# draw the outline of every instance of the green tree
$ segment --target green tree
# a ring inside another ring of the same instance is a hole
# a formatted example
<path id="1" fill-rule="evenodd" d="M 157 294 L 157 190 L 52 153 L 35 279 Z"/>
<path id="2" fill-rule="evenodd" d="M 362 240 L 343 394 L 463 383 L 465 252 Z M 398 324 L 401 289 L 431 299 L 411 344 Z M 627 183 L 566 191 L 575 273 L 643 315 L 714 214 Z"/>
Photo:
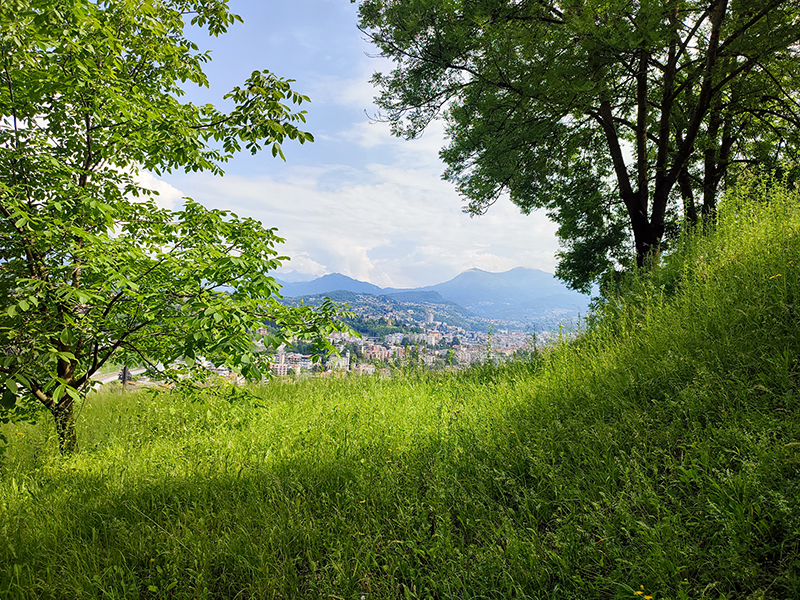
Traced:
<path id="1" fill-rule="evenodd" d="M 642 266 L 678 232 L 680 218 L 692 223 L 713 219 L 719 194 L 740 165 L 760 164 L 773 168 L 795 163 L 800 120 L 798 54 L 799 27 L 797 0 L 710 0 L 603 0 L 361 0 L 360 26 L 396 68 L 372 79 L 381 90 L 377 103 L 396 134 L 410 138 L 420 134 L 433 119 L 444 118 L 450 142 L 440 153 L 447 166 L 444 177 L 456 184 L 472 214 L 481 214 L 504 193 L 526 213 L 543 207 L 558 224 L 563 245 L 558 275 L 583 291 L 602 273 L 633 260 Z"/>
<path id="2" fill-rule="evenodd" d="M 208 86 L 202 67 L 210 58 L 183 34 L 188 22 L 218 36 L 239 18 L 229 11 L 225 0 L 6 0 L 0 3 L 0 341 L 0 380 L 4 421 L 18 407 L 42 404 L 53 414 L 62 453 L 77 449 L 73 408 L 90 386 L 90 377 L 110 360 L 159 366 L 183 358 L 190 362 L 201 357 L 239 370 L 249 378 L 261 378 L 262 363 L 250 335 L 269 319 L 282 329 L 273 344 L 293 334 L 325 344 L 324 333 L 341 326 L 329 301 L 316 309 L 283 307 L 274 298 L 278 285 L 266 274 L 281 264 L 275 246 L 283 240 L 256 221 L 204 207 L 188 199 L 178 212 L 158 208 L 152 191 L 142 188 L 135 176 L 140 168 L 159 174 L 177 169 L 222 173 L 221 165 L 244 147 L 254 154 L 265 147 L 281 158 L 283 140 L 312 141 L 312 136 L 298 128 L 305 115 L 290 108 L 308 99 L 267 71 L 256 72 L 224 97 L 234 105 L 230 112 L 180 101 L 185 83 Z"/>

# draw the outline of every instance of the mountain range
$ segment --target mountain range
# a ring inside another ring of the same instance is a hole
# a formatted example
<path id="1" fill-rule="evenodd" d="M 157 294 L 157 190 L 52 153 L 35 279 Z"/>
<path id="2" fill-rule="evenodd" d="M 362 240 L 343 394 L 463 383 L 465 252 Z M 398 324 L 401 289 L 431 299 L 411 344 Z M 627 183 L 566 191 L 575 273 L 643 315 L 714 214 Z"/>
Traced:
<path id="1" fill-rule="evenodd" d="M 375 296 L 387 296 L 397 301 L 437 304 L 452 303 L 464 308 L 470 313 L 483 318 L 526 323 L 557 319 L 571 320 L 587 313 L 590 297 L 569 289 L 553 275 L 540 270 L 518 267 L 505 272 L 495 273 L 477 269 L 469 269 L 450 280 L 436 285 L 410 289 L 384 288 L 336 273 L 323 276 L 311 281 L 277 281 L 282 285 L 281 294 L 288 298 L 325 294 L 337 291 L 344 291 Z"/>

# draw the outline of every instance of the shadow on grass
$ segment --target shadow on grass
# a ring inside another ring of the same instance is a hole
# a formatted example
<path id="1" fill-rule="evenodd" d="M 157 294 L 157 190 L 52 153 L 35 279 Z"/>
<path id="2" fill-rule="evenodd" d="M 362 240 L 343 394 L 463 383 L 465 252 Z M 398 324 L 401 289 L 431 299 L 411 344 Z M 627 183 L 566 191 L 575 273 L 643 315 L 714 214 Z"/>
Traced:
<path id="1" fill-rule="evenodd" d="M 27 509 L 4 519 L 16 532 L 6 538 L 5 559 L 9 597 L 410 598 L 629 598 L 642 587 L 660 597 L 747 597 L 797 597 L 800 593 L 800 532 L 797 467 L 775 443 L 774 432 L 787 428 L 783 420 L 746 411 L 733 420 L 711 419 L 702 428 L 663 416 L 661 421 L 635 406 L 598 408 L 591 398 L 572 398 L 572 411 L 539 402 L 519 403 L 489 425 L 485 436 L 454 416 L 439 437 L 424 439 L 404 451 L 377 444 L 351 448 L 346 455 L 301 460 L 239 461 L 228 455 L 184 458 L 171 474 L 167 465 L 123 488 L 107 483 L 115 475 L 56 469 L 30 493 Z M 750 429 L 741 428 L 741 419 L 752 421 Z M 55 520 L 42 517 L 50 510 L 57 514 Z"/>

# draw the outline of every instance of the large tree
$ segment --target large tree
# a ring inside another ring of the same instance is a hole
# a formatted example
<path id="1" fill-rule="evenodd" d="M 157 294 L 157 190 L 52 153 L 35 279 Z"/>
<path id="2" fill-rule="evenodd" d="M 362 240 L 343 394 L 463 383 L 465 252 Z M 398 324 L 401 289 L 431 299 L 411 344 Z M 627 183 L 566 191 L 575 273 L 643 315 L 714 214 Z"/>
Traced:
<path id="1" fill-rule="evenodd" d="M 778 168 L 795 161 L 800 121 L 799 19 L 798 0 L 361 0 L 360 27 L 397 68 L 374 76 L 382 117 L 392 122 L 396 134 L 414 138 L 434 119 L 444 118 L 450 143 L 440 154 L 447 165 L 445 178 L 456 183 L 472 214 L 481 214 L 505 192 L 525 212 L 544 207 L 558 223 L 563 245 L 558 274 L 579 289 L 586 289 L 597 276 L 629 258 L 642 265 L 659 252 L 684 218 L 689 224 L 713 219 L 719 194 L 740 163 Z"/>
<path id="2" fill-rule="evenodd" d="M 229 12 L 226 0 L 4 0 L 0 5 L 0 348 L 1 418 L 27 402 L 40 403 L 53 414 L 62 453 L 76 450 L 73 407 L 91 385 L 91 377 L 109 361 L 145 363 L 157 369 L 174 361 L 203 359 L 237 368 L 250 378 L 260 378 L 261 355 L 253 345 L 253 332 L 267 320 L 282 326 L 274 344 L 294 334 L 325 344 L 325 333 L 340 326 L 330 302 L 319 309 L 282 307 L 274 297 L 279 288 L 268 273 L 281 264 L 275 246 L 283 240 L 254 220 L 206 208 L 188 199 L 177 212 L 157 207 L 154 193 L 136 182 L 141 168 L 158 174 L 176 169 L 222 173 L 221 165 L 244 146 L 254 153 L 266 146 L 279 156 L 283 140 L 312 141 L 312 136 L 298 128 L 305 114 L 290 107 L 308 99 L 290 89 L 290 82 L 260 70 L 224 97 L 234 106 L 229 112 L 181 101 L 184 84 L 208 85 L 201 66 L 210 58 L 183 34 L 189 23 L 218 36 L 239 18 Z"/>

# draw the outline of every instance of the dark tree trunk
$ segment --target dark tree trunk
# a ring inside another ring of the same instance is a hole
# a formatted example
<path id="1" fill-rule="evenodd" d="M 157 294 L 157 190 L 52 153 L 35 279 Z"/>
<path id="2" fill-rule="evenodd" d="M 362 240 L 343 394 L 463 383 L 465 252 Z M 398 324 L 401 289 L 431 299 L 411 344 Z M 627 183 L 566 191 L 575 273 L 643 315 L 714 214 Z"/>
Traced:
<path id="1" fill-rule="evenodd" d="M 636 253 L 636 262 L 638 267 L 642 268 L 651 264 L 651 260 L 657 257 L 660 249 L 661 236 L 647 219 L 633 219 L 633 225 L 634 241 Z"/>
<path id="2" fill-rule="evenodd" d="M 684 215 L 689 225 L 693 227 L 697 225 L 698 219 L 695 203 L 694 194 L 691 183 L 691 179 L 688 169 L 684 166 L 679 175 L 678 180 L 684 205 Z"/>
<path id="3" fill-rule="evenodd" d="M 71 397 L 67 396 L 50 410 L 54 418 L 59 444 L 59 448 L 62 455 L 68 455 L 77 452 L 77 438 L 74 419 L 73 408 L 73 401 Z"/>
<path id="4" fill-rule="evenodd" d="M 716 211 L 716 201 L 717 185 L 720 178 L 718 174 L 718 155 L 719 149 L 717 144 L 717 140 L 722 123 L 720 111 L 719 107 L 715 107 L 715 110 L 711 111 L 707 133 L 708 137 L 707 147 L 704 152 L 703 203 L 701 209 L 704 227 L 707 226 L 709 221 L 714 219 Z"/>

